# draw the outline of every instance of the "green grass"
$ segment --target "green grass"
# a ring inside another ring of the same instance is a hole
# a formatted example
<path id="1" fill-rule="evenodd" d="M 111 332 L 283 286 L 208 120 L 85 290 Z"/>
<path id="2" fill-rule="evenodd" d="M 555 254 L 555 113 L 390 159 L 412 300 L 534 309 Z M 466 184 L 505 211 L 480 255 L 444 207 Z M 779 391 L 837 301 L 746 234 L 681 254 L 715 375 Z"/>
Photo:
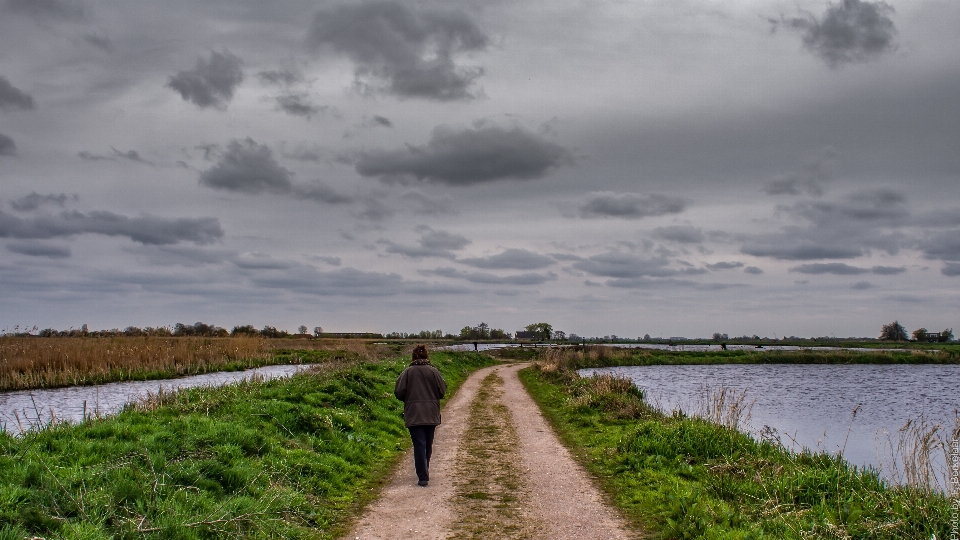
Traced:
<path id="1" fill-rule="evenodd" d="M 342 533 L 351 516 L 377 493 L 377 486 L 391 470 L 409 438 L 400 415 L 403 405 L 392 396 L 394 382 L 406 363 L 399 359 L 366 363 L 350 362 L 315 373 L 267 382 L 249 382 L 213 389 L 193 389 L 160 397 L 141 407 L 130 407 L 115 417 L 57 426 L 16 438 L 0 433 L 0 540 L 33 536 L 82 539 L 131 538 L 182 539 L 221 538 L 333 538 Z M 451 395 L 471 371 L 492 363 L 490 358 L 470 353 L 435 353 L 431 359 L 448 381 Z M 309 363 L 311 352 L 297 351 Z"/>
<path id="2" fill-rule="evenodd" d="M 532 368 L 521 371 L 519 376 L 563 440 L 583 464 L 600 479 L 601 486 L 626 517 L 658 538 L 697 539 L 799 539 L 817 538 L 924 539 L 949 537 L 950 502 L 944 495 L 885 485 L 874 471 L 859 470 L 840 459 L 825 454 L 793 453 L 768 442 L 757 441 L 745 434 L 695 418 L 666 416 L 644 404 L 640 392 L 602 379 L 585 379 L 566 369 L 540 371 Z"/>

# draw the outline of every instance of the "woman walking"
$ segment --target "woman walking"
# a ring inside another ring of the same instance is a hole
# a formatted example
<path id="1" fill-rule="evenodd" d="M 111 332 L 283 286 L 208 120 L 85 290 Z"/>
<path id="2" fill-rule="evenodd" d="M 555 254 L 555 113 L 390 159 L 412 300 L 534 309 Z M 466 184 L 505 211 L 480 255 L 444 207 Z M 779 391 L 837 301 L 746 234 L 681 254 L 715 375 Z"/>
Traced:
<path id="1" fill-rule="evenodd" d="M 404 403 L 403 418 L 413 441 L 415 467 L 418 478 L 418 486 L 427 487 L 429 479 L 429 468 L 435 429 L 441 422 L 439 400 L 446 394 L 446 383 L 439 371 L 431 365 L 426 347 L 418 344 L 413 350 L 411 364 L 402 372 L 395 385 L 395 396 Z"/>

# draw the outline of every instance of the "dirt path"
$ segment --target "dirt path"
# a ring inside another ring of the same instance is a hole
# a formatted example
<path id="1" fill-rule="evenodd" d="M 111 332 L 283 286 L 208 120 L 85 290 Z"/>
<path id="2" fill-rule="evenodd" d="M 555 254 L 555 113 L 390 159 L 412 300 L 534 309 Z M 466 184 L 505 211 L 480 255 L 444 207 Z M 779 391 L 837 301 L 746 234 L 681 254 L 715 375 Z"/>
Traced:
<path id="1" fill-rule="evenodd" d="M 346 539 L 375 540 L 473 538 L 559 539 L 616 539 L 637 538 L 638 534 L 629 531 L 614 510 L 606 506 L 588 474 L 573 459 L 544 420 L 538 408 L 517 379 L 517 371 L 525 366 L 513 364 L 485 368 L 472 375 L 443 409 L 443 425 L 437 429 L 428 488 L 417 487 L 411 451 L 404 456 L 401 465 L 377 501 L 371 505 Z"/>

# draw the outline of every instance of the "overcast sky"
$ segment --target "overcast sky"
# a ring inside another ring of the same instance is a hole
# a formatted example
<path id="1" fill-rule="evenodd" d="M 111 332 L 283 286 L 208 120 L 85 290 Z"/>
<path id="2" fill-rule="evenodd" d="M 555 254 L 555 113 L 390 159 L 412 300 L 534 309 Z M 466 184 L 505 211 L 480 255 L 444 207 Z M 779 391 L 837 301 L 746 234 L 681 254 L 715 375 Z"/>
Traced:
<path id="1" fill-rule="evenodd" d="M 877 336 L 882 324 L 897 319 L 909 329 L 960 326 L 960 1 L 540 1 L 459 0 L 438 2 L 0 0 L 0 327 L 104 328 L 192 323 L 323 327 L 330 331 L 457 331 L 483 321 L 511 332 L 539 320 L 580 335 L 709 336 L 714 332 L 768 336 Z"/>

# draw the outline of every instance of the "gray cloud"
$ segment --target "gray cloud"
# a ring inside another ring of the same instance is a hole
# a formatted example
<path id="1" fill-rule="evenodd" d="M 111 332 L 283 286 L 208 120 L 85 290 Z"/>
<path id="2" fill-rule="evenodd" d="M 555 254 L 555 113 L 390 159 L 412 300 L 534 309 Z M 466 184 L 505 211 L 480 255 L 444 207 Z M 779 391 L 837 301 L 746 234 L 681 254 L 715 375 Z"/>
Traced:
<path id="1" fill-rule="evenodd" d="M 895 38 L 898 33 L 890 16 L 894 11 L 893 7 L 881 1 L 873 2 L 865 2 L 858 0 L 843 0 L 837 4 L 831 4 L 819 20 L 813 14 L 782 21 L 790 27 L 802 31 L 804 46 L 823 60 L 830 66 L 835 68 L 848 63 L 864 62 L 876 58 L 884 53 L 896 50 Z"/>
<path id="2" fill-rule="evenodd" d="M 665 258 L 656 258 L 644 259 L 628 254 L 617 252 L 609 252 L 597 255 L 575 262 L 572 266 L 577 269 L 596 276 L 615 278 L 665 277 L 678 275 L 680 271 L 669 268 L 669 260 Z"/>
<path id="3" fill-rule="evenodd" d="M 550 272 L 544 274 L 534 273 L 528 273 L 505 276 L 499 276 L 485 272 L 467 272 L 448 267 L 431 270 L 418 270 L 421 275 L 446 277 L 456 279 L 462 279 L 474 283 L 492 285 L 514 285 L 518 286 L 531 285 L 538 285 L 550 281 L 555 280 L 559 277 L 554 273 Z"/>
<path id="4" fill-rule="evenodd" d="M 851 289 L 858 290 L 866 290 L 877 287 L 875 285 L 869 282 L 865 281 L 859 281 L 851 284 Z"/>
<path id="5" fill-rule="evenodd" d="M 11 207 L 15 210 L 23 212 L 33 211 L 44 205 L 50 204 L 61 207 L 64 207 L 67 201 L 71 199 L 78 200 L 77 194 L 70 197 L 65 194 L 53 194 L 41 195 L 35 192 L 33 192 L 28 195 L 14 200 L 10 202 Z"/>
<path id="6" fill-rule="evenodd" d="M 960 230 L 952 229 L 929 235 L 920 242 L 920 248 L 926 258 L 947 261 L 960 261 Z"/>
<path id="7" fill-rule="evenodd" d="M 114 157 L 101 155 L 92 153 L 88 151 L 80 151 L 77 155 L 82 159 L 88 161 L 114 161 L 117 159 Z"/>
<path id="8" fill-rule="evenodd" d="M 679 213 L 685 209 L 687 203 L 684 199 L 656 194 L 645 196 L 633 193 L 594 192 L 588 196 L 588 200 L 579 207 L 579 215 L 584 218 L 616 218 L 633 219 Z M 665 234 L 670 234 L 669 228 L 662 228 Z"/>
<path id="9" fill-rule="evenodd" d="M 418 242 L 420 246 L 410 246 L 396 243 L 386 240 L 380 240 L 379 243 L 387 245 L 385 251 L 389 253 L 395 253 L 405 257 L 416 259 L 430 257 L 435 257 L 451 259 L 455 258 L 453 251 L 461 249 L 472 242 L 465 237 L 440 230 L 434 230 L 425 226 L 420 228 L 422 234 Z"/>
<path id="10" fill-rule="evenodd" d="M 371 125 L 376 126 L 388 127 L 392 127 L 393 123 L 388 119 L 382 116 L 374 115 L 371 120 Z"/>
<path id="11" fill-rule="evenodd" d="M 327 107 L 317 105 L 311 101 L 307 94 L 291 94 L 276 97 L 277 109 L 294 116 L 300 116 L 309 119 L 314 115 L 318 114 L 325 111 Z"/>
<path id="12" fill-rule="evenodd" d="M 294 292 L 324 296 L 369 297 L 396 295 L 404 291 L 404 282 L 401 276 L 395 273 L 366 272 L 352 268 L 344 268 L 327 272 L 321 272 L 309 265 L 297 265 L 273 275 L 264 275 L 253 278 L 252 282 L 257 286 L 289 290 Z"/>
<path id="13" fill-rule="evenodd" d="M 739 268 L 744 267 L 744 263 L 735 261 L 733 262 L 720 262 L 712 264 L 706 264 L 705 266 L 710 270 L 716 271 L 719 270 L 725 270 Z"/>
<path id="14" fill-rule="evenodd" d="M 296 70 L 284 69 L 268 70 L 259 72 L 257 75 L 261 82 L 265 84 L 270 84 L 280 86 L 289 86 L 304 80 L 303 74 Z"/>
<path id="15" fill-rule="evenodd" d="M 666 227 L 659 227 L 653 230 L 653 237 L 664 240 L 680 243 L 701 243 L 705 240 L 705 236 L 701 229 L 693 226 L 668 226 Z"/>
<path id="16" fill-rule="evenodd" d="M 756 275 L 763 274 L 764 272 L 763 270 L 755 266 L 746 266 L 748 267 L 744 268 L 744 273 L 746 273 Z"/>
<path id="17" fill-rule="evenodd" d="M 249 252 L 240 254 L 231 261 L 238 267 L 243 269 L 252 270 L 283 269 L 291 268 L 295 265 L 290 262 L 272 258 L 270 255 L 257 252 Z"/>
<path id="18" fill-rule="evenodd" d="M 339 193 L 322 183 L 296 184 L 292 181 L 292 173 L 277 162 L 268 146 L 256 143 L 253 139 L 249 138 L 242 141 L 236 140 L 229 143 L 226 150 L 215 165 L 200 174 L 200 184 L 210 188 L 249 194 L 271 193 L 284 195 L 331 204 L 341 204 L 353 202 L 353 198 Z"/>
<path id="19" fill-rule="evenodd" d="M 332 266 L 340 266 L 342 261 L 341 261 L 340 257 L 330 256 L 315 256 L 314 259 L 324 262 Z"/>
<path id="20" fill-rule="evenodd" d="M 228 102 L 232 99 L 235 89 L 243 81 L 242 60 L 225 49 L 222 53 L 212 50 L 209 59 L 198 58 L 196 66 L 192 70 L 182 71 L 170 77 L 166 86 L 179 92 L 185 101 L 189 101 L 201 108 L 213 107 L 220 109 L 225 109 Z"/>
<path id="21" fill-rule="evenodd" d="M 6 0 L 0 5 L 1 11 L 31 16 L 37 19 L 77 20 L 84 18 L 84 11 L 83 4 L 77 0 Z"/>
<path id="22" fill-rule="evenodd" d="M 525 249 L 518 249 L 512 248 L 495 255 L 479 258 L 472 258 L 458 259 L 457 262 L 478 268 L 489 269 L 501 269 L 532 270 L 544 268 L 555 264 L 552 258 L 529 251 Z"/>
<path id="23" fill-rule="evenodd" d="M 870 273 L 869 269 L 851 266 L 844 263 L 813 263 L 800 265 L 789 269 L 789 271 L 807 274 L 824 274 L 847 275 L 856 275 Z"/>
<path id="24" fill-rule="evenodd" d="M 356 171 L 363 176 L 375 176 L 389 182 L 411 177 L 454 186 L 464 186 L 504 179 L 526 180 L 542 177 L 555 168 L 571 162 L 571 154 L 565 149 L 539 136 L 519 128 L 506 129 L 494 126 L 483 126 L 472 129 L 457 130 L 451 127 L 439 126 L 434 129 L 428 145 L 391 151 L 380 150 L 361 153 L 356 163 Z"/>
<path id="25" fill-rule="evenodd" d="M 89 44 L 107 52 L 112 52 L 113 48 L 113 44 L 109 37 L 95 34 L 85 34 L 82 39 Z"/>
<path id="26" fill-rule="evenodd" d="M 879 275 L 893 275 L 900 274 L 906 272 L 906 267 L 875 266 L 871 267 L 871 273 Z"/>
<path id="27" fill-rule="evenodd" d="M 837 155 L 836 149 L 827 147 L 819 154 L 806 159 L 797 170 L 781 175 L 765 184 L 762 191 L 770 195 L 799 195 L 804 194 L 817 197 L 823 195 L 823 184 L 833 179 Z"/>
<path id="28" fill-rule="evenodd" d="M 401 97 L 414 97 L 438 100 L 455 100 L 472 98 L 467 88 L 484 72 L 481 68 L 464 68 L 455 64 L 453 58 L 456 53 L 484 50 L 490 41 L 468 15 L 458 12 L 445 12 L 428 10 L 412 11 L 402 2 L 364 1 L 331 7 L 317 12 L 307 35 L 307 46 L 314 50 L 328 49 L 348 57 L 357 65 L 355 73 L 359 85 L 364 86 L 363 80 L 369 78 L 386 82 L 384 90 Z"/>
<path id="29" fill-rule="evenodd" d="M 951 277 L 960 276 L 960 263 L 947 263 L 941 270 L 942 275 Z"/>
<path id="30" fill-rule="evenodd" d="M 0 155 L 4 155 L 11 156 L 16 155 L 16 146 L 15 141 L 11 138 L 1 133 L 0 134 Z"/>
<path id="31" fill-rule="evenodd" d="M 116 156 L 124 159 L 147 165 L 153 166 L 156 165 L 152 162 L 142 158 L 137 151 L 131 149 L 125 152 L 120 151 L 115 148 L 111 148 Z"/>
<path id="32" fill-rule="evenodd" d="M 153 216 L 145 216 L 133 218 L 104 211 L 95 211 L 86 214 L 74 211 L 66 211 L 56 215 L 40 215 L 27 218 L 20 218 L 0 211 L 0 238 L 43 239 L 72 236 L 86 233 L 127 237 L 136 242 L 155 245 L 172 244 L 186 241 L 198 244 L 208 244 L 220 239 L 224 234 L 217 218 L 188 218 L 170 219 Z"/>
<path id="33" fill-rule="evenodd" d="M 419 190 L 414 189 L 403 193 L 400 197 L 401 200 L 412 203 L 412 211 L 419 215 L 433 215 L 456 214 L 455 202 L 452 196 L 448 194 L 434 196 L 426 194 Z"/>
<path id="34" fill-rule="evenodd" d="M 234 140 L 229 144 L 226 151 L 216 165 L 201 173 L 200 180 L 201 185 L 217 189 L 254 194 L 265 192 L 288 193 L 294 188 L 291 179 L 292 173 L 278 164 L 268 146 L 259 144 L 250 138 L 243 140 Z"/>
<path id="35" fill-rule="evenodd" d="M 741 249 L 744 254 L 787 260 L 843 259 L 860 257 L 874 248 L 893 254 L 912 241 L 899 229 L 911 223 L 910 214 L 905 205 L 906 198 L 900 193 L 885 189 L 878 189 L 854 193 L 837 202 L 801 202 L 791 206 L 780 206 L 779 210 L 799 220 L 807 222 L 806 226 L 785 226 L 778 232 L 755 235 L 747 239 Z"/>
<path id="36" fill-rule="evenodd" d="M 39 257 L 55 259 L 62 259 L 69 258 L 71 254 L 70 248 L 63 246 L 56 246 L 43 244 L 29 243 L 11 243 L 6 246 L 6 249 L 11 252 L 35 257 Z"/>
<path id="37" fill-rule="evenodd" d="M 34 100 L 30 95 L 13 86 L 6 77 L 0 76 L 0 110 L 18 109 L 23 110 L 33 110 L 36 106 Z"/>

